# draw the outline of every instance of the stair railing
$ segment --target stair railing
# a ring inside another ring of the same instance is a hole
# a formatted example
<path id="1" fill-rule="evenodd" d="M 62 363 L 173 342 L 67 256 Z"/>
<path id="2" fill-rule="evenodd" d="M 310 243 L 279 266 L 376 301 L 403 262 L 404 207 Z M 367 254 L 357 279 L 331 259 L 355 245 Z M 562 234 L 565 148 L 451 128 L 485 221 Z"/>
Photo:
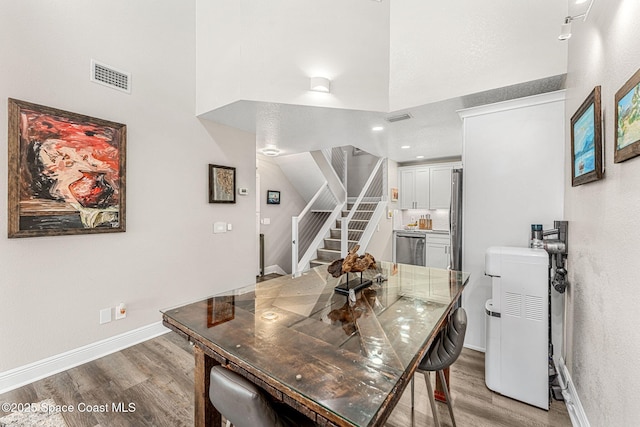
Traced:
<path id="1" fill-rule="evenodd" d="M 376 203 L 376 208 L 373 214 L 363 232 L 358 242 L 360 246 L 358 253 L 363 254 L 381 217 L 380 212 L 383 212 L 386 204 L 386 197 L 383 190 L 384 184 L 384 169 L 382 166 L 387 160 L 380 157 L 351 209 L 346 217 L 341 218 L 341 256 L 346 257 L 348 250 L 349 222 L 352 220 L 361 203 Z"/>
<path id="2" fill-rule="evenodd" d="M 327 148 L 322 150 L 322 152 L 328 161 L 332 166 L 336 174 L 339 178 L 344 187 L 347 188 L 347 151 L 342 147 L 335 147 L 331 148 Z"/>
<path id="3" fill-rule="evenodd" d="M 344 202 L 339 200 L 331 189 L 329 183 L 325 181 L 299 215 L 292 217 L 292 274 L 295 278 L 308 268 L 309 263 L 323 239 L 337 219 L 343 208 Z"/>

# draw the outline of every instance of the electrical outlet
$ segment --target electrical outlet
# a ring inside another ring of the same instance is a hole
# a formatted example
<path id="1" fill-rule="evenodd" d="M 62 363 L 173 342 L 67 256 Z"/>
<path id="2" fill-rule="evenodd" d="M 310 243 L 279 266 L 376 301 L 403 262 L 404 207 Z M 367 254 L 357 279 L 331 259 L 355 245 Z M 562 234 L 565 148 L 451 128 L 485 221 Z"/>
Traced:
<path id="1" fill-rule="evenodd" d="M 119 320 L 125 318 L 127 313 L 127 308 L 124 303 L 120 303 L 119 305 L 115 307 L 115 320 Z"/>
<path id="2" fill-rule="evenodd" d="M 106 309 L 101 309 L 99 313 L 100 313 L 99 320 L 100 318 L 99 324 L 104 324 L 112 321 L 111 312 L 111 308 L 104 308 Z"/>

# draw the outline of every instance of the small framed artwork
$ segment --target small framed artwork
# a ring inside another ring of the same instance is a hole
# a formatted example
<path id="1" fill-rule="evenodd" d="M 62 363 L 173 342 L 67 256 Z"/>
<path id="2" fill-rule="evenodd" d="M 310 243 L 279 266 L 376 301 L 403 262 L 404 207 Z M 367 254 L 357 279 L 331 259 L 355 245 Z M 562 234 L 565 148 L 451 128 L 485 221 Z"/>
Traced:
<path id="1" fill-rule="evenodd" d="M 602 166 L 602 125 L 601 102 L 601 87 L 597 85 L 594 89 L 571 118 L 571 132 L 572 186 L 576 186 L 602 179 L 603 175 Z"/>
<path id="2" fill-rule="evenodd" d="M 235 298 L 232 294 L 231 296 L 221 296 L 209 298 L 207 301 L 207 327 L 210 328 L 234 319 L 235 317 Z"/>
<path id="3" fill-rule="evenodd" d="M 8 171 L 8 238 L 125 232 L 125 197 L 126 125 L 14 99 L 8 99 Z"/>
<path id="4" fill-rule="evenodd" d="M 280 191 L 271 190 L 267 190 L 267 204 L 280 204 Z"/>
<path id="5" fill-rule="evenodd" d="M 614 157 L 614 163 L 619 163 L 640 155 L 640 69 L 615 93 L 615 123 L 616 127 Z"/>
<path id="6" fill-rule="evenodd" d="M 235 193 L 236 183 L 236 169 L 233 167 L 224 166 L 209 164 L 209 203 L 236 203 L 236 197 Z"/>
<path id="7" fill-rule="evenodd" d="M 391 188 L 391 201 L 394 202 L 398 201 L 398 188 Z"/>

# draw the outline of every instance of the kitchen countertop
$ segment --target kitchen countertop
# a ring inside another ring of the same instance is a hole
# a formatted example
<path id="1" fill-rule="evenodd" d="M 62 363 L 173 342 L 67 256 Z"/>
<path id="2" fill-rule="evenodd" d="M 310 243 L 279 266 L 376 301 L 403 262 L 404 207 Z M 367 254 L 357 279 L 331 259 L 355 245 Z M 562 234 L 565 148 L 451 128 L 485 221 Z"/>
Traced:
<path id="1" fill-rule="evenodd" d="M 412 233 L 421 234 L 449 234 L 449 230 L 435 230 L 437 229 L 430 230 L 412 229 L 414 230 L 397 229 L 393 231 L 396 232 Z"/>

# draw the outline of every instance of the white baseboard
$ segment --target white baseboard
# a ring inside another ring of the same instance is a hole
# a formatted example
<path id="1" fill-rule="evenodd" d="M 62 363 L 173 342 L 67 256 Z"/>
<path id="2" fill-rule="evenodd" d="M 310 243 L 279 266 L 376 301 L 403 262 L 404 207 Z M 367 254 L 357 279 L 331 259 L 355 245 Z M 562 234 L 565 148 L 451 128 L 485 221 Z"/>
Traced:
<path id="1" fill-rule="evenodd" d="M 287 275 L 290 273 L 286 273 L 279 265 L 272 265 L 265 267 L 264 275 L 265 273 L 265 275 L 274 273 L 282 275 Z"/>
<path id="2" fill-rule="evenodd" d="M 0 394 L 4 393 L 17 388 L 99 358 L 158 336 L 170 331 L 169 329 L 163 326 L 161 322 L 157 322 L 125 333 L 53 356 L 16 368 L 0 373 Z"/>
<path id="3" fill-rule="evenodd" d="M 566 366 L 563 358 L 559 358 L 559 366 L 556 366 L 556 370 L 559 374 L 558 377 L 567 409 L 573 426 L 576 427 L 590 427 L 590 425 L 583 407 L 581 404 L 580 400 L 569 372 Z"/>
<path id="4" fill-rule="evenodd" d="M 484 353 L 486 352 L 486 348 L 477 346 L 466 344 L 465 343 L 463 347 L 468 348 L 472 350 L 478 351 Z"/>

